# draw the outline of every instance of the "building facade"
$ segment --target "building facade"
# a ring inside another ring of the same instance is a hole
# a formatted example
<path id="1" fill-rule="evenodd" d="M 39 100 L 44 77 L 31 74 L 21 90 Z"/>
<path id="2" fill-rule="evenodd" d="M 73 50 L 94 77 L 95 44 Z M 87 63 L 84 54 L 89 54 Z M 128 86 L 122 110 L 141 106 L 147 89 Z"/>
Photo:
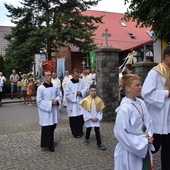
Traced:
<path id="1" fill-rule="evenodd" d="M 7 26 L 0 26 L 0 55 L 5 56 L 5 48 L 7 47 L 8 43 L 8 42 L 5 38 L 4 40 L 5 34 L 9 34 L 11 31 L 11 27 Z"/>
<path id="2" fill-rule="evenodd" d="M 147 54 L 151 55 L 149 57 L 153 59 L 154 52 L 153 51 L 153 44 L 152 33 L 150 32 L 150 28 L 140 28 L 136 27 L 136 22 L 131 21 L 127 22 L 122 20 L 125 14 L 120 13 L 108 12 L 102 11 L 88 10 L 82 13 L 84 15 L 97 17 L 99 16 L 103 16 L 103 24 L 99 24 L 97 29 L 94 34 L 96 35 L 93 38 L 97 48 L 105 47 L 106 45 L 112 48 L 120 49 L 119 58 L 120 65 L 123 60 L 130 52 L 135 51 L 135 62 L 139 62 L 144 60 L 147 56 L 145 55 Z M 65 44 L 65 47 L 60 48 L 57 53 L 52 54 L 53 58 L 56 59 L 61 58 L 65 58 L 65 68 L 71 72 L 74 68 L 76 68 L 82 71 L 85 68 L 90 68 L 90 54 L 81 52 L 78 47 L 70 44 Z M 4 35 L 10 33 L 12 27 L 8 27 L 0 26 L 0 54 L 5 55 L 5 48 L 8 42 L 4 39 Z M 106 37 L 106 34 L 108 34 L 111 36 Z"/>

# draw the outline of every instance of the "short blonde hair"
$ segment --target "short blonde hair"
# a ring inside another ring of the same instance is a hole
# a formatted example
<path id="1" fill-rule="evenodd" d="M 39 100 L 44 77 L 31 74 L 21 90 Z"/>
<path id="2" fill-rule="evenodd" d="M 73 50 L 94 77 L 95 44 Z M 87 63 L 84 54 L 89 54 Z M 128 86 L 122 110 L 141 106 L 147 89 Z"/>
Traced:
<path id="1" fill-rule="evenodd" d="M 24 75 L 27 79 L 27 74 L 23 74 L 22 77 L 24 77 Z"/>
<path id="2" fill-rule="evenodd" d="M 130 86 L 134 80 L 140 80 L 140 77 L 138 75 L 132 74 L 127 74 L 123 75 L 123 77 L 121 79 L 121 85 L 123 90 L 125 90 L 125 88 L 126 86 Z"/>

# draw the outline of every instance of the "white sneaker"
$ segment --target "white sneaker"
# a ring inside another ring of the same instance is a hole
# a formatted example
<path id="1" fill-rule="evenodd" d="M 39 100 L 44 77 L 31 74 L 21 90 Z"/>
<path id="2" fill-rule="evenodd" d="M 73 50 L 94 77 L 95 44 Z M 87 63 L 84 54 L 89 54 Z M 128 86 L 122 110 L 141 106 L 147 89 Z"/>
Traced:
<path id="1" fill-rule="evenodd" d="M 31 102 L 30 104 L 29 102 L 28 106 L 32 106 Z"/>

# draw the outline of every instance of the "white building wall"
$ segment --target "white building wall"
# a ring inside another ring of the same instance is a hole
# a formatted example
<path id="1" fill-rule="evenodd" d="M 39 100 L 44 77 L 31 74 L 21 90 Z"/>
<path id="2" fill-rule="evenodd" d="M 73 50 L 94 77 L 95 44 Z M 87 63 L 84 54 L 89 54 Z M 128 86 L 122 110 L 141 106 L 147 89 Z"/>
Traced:
<path id="1" fill-rule="evenodd" d="M 10 34 L 12 30 L 11 31 L 11 27 L 7 26 L 0 26 L 0 55 L 5 56 L 5 48 L 7 47 L 8 43 L 8 42 L 5 38 L 4 40 L 5 34 Z"/>

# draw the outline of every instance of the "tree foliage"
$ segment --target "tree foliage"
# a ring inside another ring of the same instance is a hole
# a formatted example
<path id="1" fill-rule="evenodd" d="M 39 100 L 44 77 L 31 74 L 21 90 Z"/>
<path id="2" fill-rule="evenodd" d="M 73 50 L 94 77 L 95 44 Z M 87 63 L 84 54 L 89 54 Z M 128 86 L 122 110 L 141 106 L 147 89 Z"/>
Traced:
<path id="1" fill-rule="evenodd" d="M 33 60 L 33 56 L 41 51 L 45 51 L 49 59 L 51 59 L 51 54 L 66 43 L 70 43 L 74 45 L 79 47 L 84 52 L 88 51 L 96 47 L 92 38 L 94 36 L 94 32 L 97 28 L 99 23 L 102 23 L 102 17 L 86 16 L 83 15 L 83 12 L 90 8 L 90 6 L 97 5 L 100 0 L 62 0 L 24 0 L 21 2 L 22 6 L 16 7 L 12 5 L 5 3 L 5 6 L 10 14 L 8 17 L 11 17 L 11 22 L 13 22 L 16 26 L 12 28 L 12 33 L 6 36 L 6 38 L 10 43 L 6 51 L 7 56 L 11 58 L 11 63 L 17 71 L 17 67 L 21 66 L 21 62 L 24 69 L 29 69 L 28 65 L 30 66 Z"/>
<path id="2" fill-rule="evenodd" d="M 0 72 L 4 72 L 4 61 L 2 55 L 0 55 Z"/>
<path id="3" fill-rule="evenodd" d="M 170 24 L 170 1 L 168 0 L 134 0 L 128 1 L 130 0 L 125 0 L 125 3 L 130 2 L 130 4 L 129 8 L 125 14 L 125 20 L 131 20 L 129 19 L 136 20 L 137 22 L 137 26 L 143 27 L 147 26 L 145 27 L 151 26 L 156 38 L 164 39 L 168 41 L 170 41 L 170 30 L 169 32 Z"/>

